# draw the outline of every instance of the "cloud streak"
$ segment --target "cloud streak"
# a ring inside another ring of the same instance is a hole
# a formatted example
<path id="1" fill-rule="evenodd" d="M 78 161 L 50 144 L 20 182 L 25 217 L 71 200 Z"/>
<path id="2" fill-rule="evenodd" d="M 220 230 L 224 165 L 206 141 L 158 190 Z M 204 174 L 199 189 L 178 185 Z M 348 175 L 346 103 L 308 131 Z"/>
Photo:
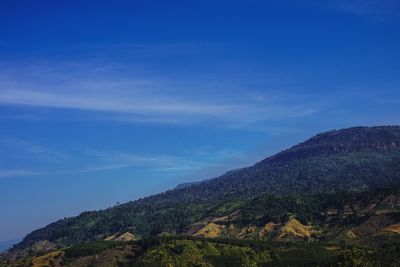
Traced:
<path id="1" fill-rule="evenodd" d="M 37 159 L 52 162 L 69 159 L 69 155 L 41 144 L 38 144 L 24 139 L 18 138 L 12 138 L 3 136 L 0 142 L 0 144 L 11 149 L 12 151 L 16 151 L 21 152 L 25 155 L 33 155 Z"/>
<path id="2" fill-rule="evenodd" d="M 101 118 L 134 123 L 170 124 L 189 123 L 202 123 L 206 121 L 216 121 L 240 125 L 252 124 L 257 122 L 288 117 L 308 116 L 319 111 L 319 107 L 315 107 L 311 104 L 296 104 L 294 99 L 287 97 L 283 100 L 276 97 L 268 97 L 260 92 L 254 98 L 254 92 L 247 89 L 229 88 L 214 81 L 195 80 L 195 78 L 180 81 L 168 80 L 163 80 L 142 75 L 137 79 L 128 78 L 129 74 L 114 75 L 89 71 L 94 68 L 101 69 L 101 65 L 85 66 L 73 65 L 74 71 L 70 72 L 66 71 L 67 67 L 56 69 L 46 66 L 34 66 L 26 70 L 18 68 L 9 73 L 0 73 L 0 104 L 39 108 L 63 109 L 96 112 L 95 118 Z"/>
<path id="3" fill-rule="evenodd" d="M 0 170 L 0 178 L 11 177 L 35 176 L 46 176 L 55 175 L 76 174 L 87 173 L 108 170 L 110 170 L 126 168 L 134 166 L 133 164 L 121 164 L 117 165 L 106 165 L 94 167 L 90 167 L 74 170 L 47 171 L 36 171 L 20 169 L 6 169 Z"/>
<path id="4" fill-rule="evenodd" d="M 103 162 L 107 165 L 136 166 L 146 166 L 156 171 L 182 172 L 199 170 L 204 168 L 215 167 L 220 165 L 222 161 L 233 158 L 238 157 L 239 153 L 235 151 L 227 150 L 223 150 L 211 153 L 209 152 L 194 153 L 196 157 L 189 159 L 189 157 L 165 155 L 143 155 L 121 152 L 115 152 L 92 150 L 87 150 L 86 154 Z"/>
<path id="5" fill-rule="evenodd" d="M 25 170 L 13 169 L 8 169 L 10 170 L 2 169 L 4 170 L 0 170 L 0 178 L 8 177 L 12 177 L 29 176 L 34 176 L 41 175 L 44 173 L 40 172 L 30 171 Z"/>
<path id="6" fill-rule="evenodd" d="M 172 99 L 164 98 L 150 98 L 142 96 L 130 96 L 130 98 L 120 97 L 116 97 L 110 94 L 99 95 L 75 94 L 57 94 L 49 92 L 24 90 L 2 90 L 2 94 L 0 97 L 1 102 L 7 104 L 16 104 L 57 108 L 89 110 L 120 113 L 145 114 L 183 114 L 194 115 L 225 116 L 235 111 L 240 111 L 246 107 L 242 105 L 229 105 L 223 104 L 219 105 L 215 105 L 203 103 L 190 102 L 183 100 L 179 102 Z"/>
<path id="7" fill-rule="evenodd" d="M 157 172 L 167 172 L 177 174 L 189 173 L 193 171 L 202 170 L 208 168 L 213 168 L 221 166 L 226 160 L 237 158 L 242 154 L 238 152 L 230 150 L 224 150 L 213 152 L 204 152 L 193 153 L 198 157 L 194 159 L 189 159 L 185 157 L 166 155 L 145 155 L 123 152 L 116 152 L 93 150 L 82 150 L 86 158 L 91 158 L 95 163 L 91 166 L 78 168 L 74 170 L 62 170 L 44 171 L 20 169 L 4 169 L 0 170 L 0 178 L 9 177 L 36 176 L 64 175 L 69 174 L 77 174 L 94 172 L 127 168 L 132 167 L 146 167 Z"/>
<path id="8" fill-rule="evenodd" d="M 106 113 L 119 114 L 119 119 L 129 122 L 172 123 L 194 121 L 206 118 L 221 120 L 234 121 L 241 123 L 249 123 L 276 118 L 306 116 L 314 113 L 319 110 L 313 107 L 295 106 L 288 106 L 266 103 L 255 102 L 223 103 L 206 103 L 206 101 L 196 101 L 192 99 L 174 99 L 170 97 L 144 94 L 138 95 L 132 94 L 128 95 L 108 94 L 67 93 L 56 93 L 43 91 L 21 90 L 1 90 L 0 103 L 5 104 L 9 104 L 24 105 L 38 107 L 70 109 L 93 111 L 98 111 Z"/>

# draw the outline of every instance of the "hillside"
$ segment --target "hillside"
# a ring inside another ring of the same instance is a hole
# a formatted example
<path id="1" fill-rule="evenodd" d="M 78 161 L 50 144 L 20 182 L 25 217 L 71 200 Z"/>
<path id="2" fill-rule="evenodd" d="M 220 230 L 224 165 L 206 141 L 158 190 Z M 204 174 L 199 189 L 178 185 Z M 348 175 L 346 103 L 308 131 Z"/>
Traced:
<path id="1" fill-rule="evenodd" d="M 257 196 L 259 201 L 263 194 L 273 194 L 290 195 L 294 197 L 306 194 L 336 192 L 350 190 L 363 190 L 400 184 L 400 126 L 388 126 L 386 127 L 359 127 L 322 133 L 304 142 L 261 161 L 252 166 L 231 172 L 216 178 L 186 187 L 176 189 L 100 211 L 85 212 L 78 216 L 61 220 L 29 234 L 13 251 L 19 251 L 41 245 L 43 250 L 72 245 L 91 240 L 101 240 L 116 234 L 129 232 L 140 239 L 161 234 L 186 233 L 196 223 L 202 222 L 206 218 L 228 216 Z M 304 232 L 308 232 L 293 220 L 290 228 L 302 228 Z"/>
<path id="2" fill-rule="evenodd" d="M 239 209 L 226 216 L 218 217 L 209 216 L 191 225 L 185 235 L 167 235 L 138 240 L 128 233 L 117 234 L 103 240 L 85 243 L 62 249 L 54 247 L 47 252 L 41 251 L 27 253 L 23 256 L 11 253 L 9 254 L 7 266 L 87 266 L 300 266 L 398 266 L 400 259 L 400 188 L 389 188 L 357 192 L 342 192 L 331 194 L 324 194 L 297 196 L 281 196 L 264 194 L 241 205 Z"/>
<path id="3" fill-rule="evenodd" d="M 119 266 L 124 267 L 149 267 L 168 266 L 185 267 L 189 266 L 220 267 L 240 267 L 269 266 L 273 267 L 280 266 L 302 266 L 307 267 L 314 266 L 339 267 L 343 266 L 360 267 L 396 266 L 400 263 L 400 243 L 393 243 L 384 248 L 374 249 L 362 248 L 332 244 L 297 243 L 265 241 L 201 238 L 185 236 L 175 236 L 171 237 L 159 237 L 140 241 L 126 242 L 95 241 L 71 247 L 65 250 L 52 252 L 32 259 L 26 258 L 18 262 L 0 266 L 15 267 L 27 266 L 40 267 L 48 266 L 59 267 L 63 266 L 80 267 L 94 266 L 99 267 Z"/>
<path id="4" fill-rule="evenodd" d="M 262 240 L 310 242 L 316 243 L 323 242 L 344 242 L 348 244 L 373 246 L 380 246 L 387 241 L 400 239 L 400 189 L 398 188 L 377 189 L 359 192 L 340 192 L 336 193 L 296 196 L 280 196 L 268 194 L 264 194 L 248 201 L 230 214 L 221 217 L 209 216 L 192 225 L 186 233 L 195 236 Z"/>

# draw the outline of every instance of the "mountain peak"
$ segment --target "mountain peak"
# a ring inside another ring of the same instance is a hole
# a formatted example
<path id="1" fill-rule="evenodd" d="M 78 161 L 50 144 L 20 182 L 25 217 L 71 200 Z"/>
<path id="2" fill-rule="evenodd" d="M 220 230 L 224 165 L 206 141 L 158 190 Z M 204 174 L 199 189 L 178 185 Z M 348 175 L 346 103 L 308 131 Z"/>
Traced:
<path id="1" fill-rule="evenodd" d="M 357 126 L 359 127 L 354 127 L 337 130 L 336 129 L 318 134 L 311 138 L 307 141 L 303 143 L 312 142 L 318 142 L 330 140 L 328 141 L 330 142 L 334 141 L 339 142 L 348 141 L 355 142 L 359 141 L 364 142 L 377 142 L 381 141 L 387 142 L 400 140 L 400 126 L 377 126 L 371 127 Z"/>
<path id="2" fill-rule="evenodd" d="M 367 151 L 384 151 L 399 148 L 400 146 L 400 126 L 385 126 L 365 127 L 359 126 L 357 127 L 348 128 L 337 130 L 333 130 L 321 133 L 314 136 L 307 140 L 292 147 L 262 161 L 262 163 L 267 163 L 290 160 L 296 158 L 302 158 L 327 154 L 330 154 Z"/>

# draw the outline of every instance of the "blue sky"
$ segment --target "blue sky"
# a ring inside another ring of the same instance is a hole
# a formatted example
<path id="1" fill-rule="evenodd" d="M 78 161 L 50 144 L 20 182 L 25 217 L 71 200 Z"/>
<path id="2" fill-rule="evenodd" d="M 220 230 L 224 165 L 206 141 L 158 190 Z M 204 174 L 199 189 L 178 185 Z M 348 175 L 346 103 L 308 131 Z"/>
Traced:
<path id="1" fill-rule="evenodd" d="M 60 218 L 76 215 L 85 210 L 103 208 L 171 188 L 180 183 L 210 178 L 231 169 L 248 165 L 322 131 L 359 125 L 399 124 L 400 120 L 400 2 L 393 0 L 379 0 L 295 1 L 16 1 L 0 2 L 0 214 L 0 241 L 22 237 L 27 233 Z"/>

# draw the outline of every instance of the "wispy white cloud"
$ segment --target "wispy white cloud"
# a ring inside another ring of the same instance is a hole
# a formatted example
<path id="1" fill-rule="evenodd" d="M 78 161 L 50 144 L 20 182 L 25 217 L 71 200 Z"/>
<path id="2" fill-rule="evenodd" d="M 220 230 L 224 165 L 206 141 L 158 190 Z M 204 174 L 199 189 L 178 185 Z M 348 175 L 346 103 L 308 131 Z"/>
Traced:
<path id="1" fill-rule="evenodd" d="M 207 151 L 198 151 L 190 154 L 195 156 L 191 158 L 182 156 L 162 155 L 143 155 L 125 152 L 107 151 L 102 151 L 90 149 L 82 150 L 82 155 L 86 158 L 90 158 L 93 163 L 89 164 L 85 167 L 76 167 L 65 170 L 38 170 L 16 169 L 4 169 L 0 170 L 0 177 L 38 176 L 60 175 L 71 174 L 77 174 L 120 169 L 134 167 L 148 168 L 156 172 L 169 172 L 177 175 L 205 169 L 218 167 L 228 160 L 234 159 L 240 157 L 241 153 L 233 150 Z"/>
<path id="2" fill-rule="evenodd" d="M 29 155 L 33 155 L 35 159 L 53 162 L 68 159 L 69 155 L 63 152 L 54 149 L 47 146 L 29 141 L 24 139 L 12 137 L 12 138 L 3 136 L 0 141 L 0 145 L 7 147 L 13 151 L 16 156 L 19 153 L 25 156 Z"/>
<path id="3" fill-rule="evenodd" d="M 5 177 L 11 177 L 34 176 L 44 176 L 55 175 L 74 174 L 87 173 L 100 171 L 109 170 L 119 169 L 131 167 L 134 165 L 130 164 L 115 164 L 113 165 L 107 165 L 91 167 L 82 168 L 74 170 L 70 170 L 48 171 L 38 171 L 19 169 L 6 169 L 0 170 L 0 178 Z"/>
<path id="4" fill-rule="evenodd" d="M 224 151 L 215 152 L 212 154 L 203 152 L 200 154 L 196 153 L 195 157 L 191 157 L 164 155 L 144 155 L 122 152 L 116 152 L 92 150 L 87 150 L 86 152 L 89 156 L 93 156 L 106 164 L 128 166 L 146 166 L 156 171 L 163 171 L 178 172 L 199 170 L 205 168 L 218 166 L 224 160 L 237 156 L 237 154 L 232 152 L 229 154 Z M 221 158 L 221 154 L 226 157 Z"/>
<path id="5" fill-rule="evenodd" d="M 125 96 L 119 96 L 114 94 L 92 95 L 82 93 L 78 94 L 60 93 L 56 93 L 40 91 L 20 90 L 1 90 L 0 102 L 7 104 L 15 104 L 50 107 L 100 111 L 121 113 L 144 114 L 187 114 L 198 115 L 225 116 L 234 111 L 238 111 L 246 107 L 242 105 L 235 105 L 221 104 L 221 105 L 202 103 L 190 102 L 186 100 L 178 101 L 168 97 L 146 96 L 142 95 L 140 96 L 132 95 L 128 98 Z"/>
<path id="6" fill-rule="evenodd" d="M 19 114 L 0 114 L 0 119 L 11 120 L 18 120 L 35 121 L 41 121 L 46 119 L 47 118 L 43 115 L 37 114 L 21 113 L 17 113 Z"/>
<path id="7" fill-rule="evenodd" d="M 268 120 L 290 117 L 308 116 L 321 110 L 312 103 L 304 104 L 296 104 L 296 99 L 286 96 L 282 98 L 252 91 L 245 88 L 221 88 L 222 84 L 201 80 L 190 80 L 174 81 L 143 75 L 135 79 L 126 74 L 114 78 L 108 71 L 99 73 L 90 71 L 96 67 L 101 69 L 101 65 L 94 64 L 93 66 L 74 66 L 75 70 L 71 72 L 67 67 L 54 68 L 47 66 L 35 66 L 25 72 L 18 69 L 8 73 L 0 73 L 0 104 L 7 105 L 17 105 L 29 107 L 66 109 L 97 112 L 92 118 L 102 118 L 127 122 L 142 123 L 176 124 L 183 123 L 202 123 L 207 120 L 225 122 L 218 125 L 246 125 Z"/>
<path id="8" fill-rule="evenodd" d="M 13 177 L 26 176 L 30 176 L 43 175 L 43 173 L 41 172 L 31 171 L 15 169 L 2 169 L 4 170 L 0 170 L 0 178 L 7 177 Z"/>
<path id="9" fill-rule="evenodd" d="M 5 104 L 13 104 L 52 108 L 75 109 L 79 110 L 98 111 L 115 115 L 108 115 L 109 118 L 129 122 L 169 123 L 173 124 L 185 122 L 194 122 L 209 119 L 223 120 L 243 124 L 254 123 L 259 121 L 289 117 L 298 117 L 311 115 L 319 111 L 319 108 L 301 105 L 289 105 L 259 101 L 255 102 L 245 99 L 242 101 L 212 102 L 212 96 L 204 96 L 204 98 L 209 98 L 209 100 L 198 100 L 187 98 L 176 98 L 154 94 L 132 93 L 123 95 L 113 92 L 99 94 L 83 92 L 78 90 L 72 93 L 25 90 L 13 89 L 15 90 L 0 90 L 0 103 Z M 104 118 L 108 117 L 103 114 Z"/>

